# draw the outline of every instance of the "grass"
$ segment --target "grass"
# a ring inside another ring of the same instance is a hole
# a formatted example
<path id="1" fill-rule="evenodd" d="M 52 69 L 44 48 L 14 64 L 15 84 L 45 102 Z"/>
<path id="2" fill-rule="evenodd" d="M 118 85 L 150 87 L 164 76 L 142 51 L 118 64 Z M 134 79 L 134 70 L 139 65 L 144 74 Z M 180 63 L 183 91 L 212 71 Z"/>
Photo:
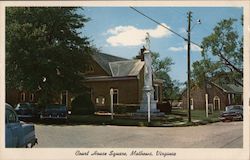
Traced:
<path id="1" fill-rule="evenodd" d="M 70 123 L 79 124 L 85 124 L 102 125 L 113 125 L 130 126 L 148 126 L 148 124 L 147 120 L 142 119 L 142 120 L 131 119 L 123 118 L 116 118 L 115 116 L 113 120 L 111 120 L 110 116 L 106 116 L 90 115 L 72 115 L 69 117 L 69 121 Z"/>
<path id="2" fill-rule="evenodd" d="M 119 116 L 119 114 L 116 115 L 112 121 L 110 115 L 70 115 L 68 121 L 69 123 L 74 124 L 79 124 L 100 125 L 110 125 L 129 126 L 150 126 L 159 127 L 166 126 L 170 127 L 179 126 L 187 126 L 198 125 L 202 125 L 219 121 L 218 117 L 219 113 L 218 111 L 213 113 L 214 114 L 210 114 L 208 118 L 205 117 L 205 112 L 200 110 L 195 110 L 191 112 L 192 118 L 191 118 L 193 122 L 188 122 L 187 111 L 188 110 L 174 110 L 171 114 L 164 116 L 166 117 L 156 118 L 152 118 L 150 123 L 147 122 L 147 117 L 143 117 L 137 118 L 130 115 L 131 116 Z"/>
<path id="3" fill-rule="evenodd" d="M 204 110 L 192 110 L 191 113 L 191 120 L 194 121 L 200 121 L 201 124 L 205 124 L 209 123 L 218 122 L 219 120 L 218 116 L 219 118 L 220 111 L 214 111 L 213 114 L 209 114 L 207 118 Z M 176 115 L 180 115 L 185 119 L 187 120 L 188 118 L 188 111 L 186 110 L 174 110 L 172 113 Z"/>

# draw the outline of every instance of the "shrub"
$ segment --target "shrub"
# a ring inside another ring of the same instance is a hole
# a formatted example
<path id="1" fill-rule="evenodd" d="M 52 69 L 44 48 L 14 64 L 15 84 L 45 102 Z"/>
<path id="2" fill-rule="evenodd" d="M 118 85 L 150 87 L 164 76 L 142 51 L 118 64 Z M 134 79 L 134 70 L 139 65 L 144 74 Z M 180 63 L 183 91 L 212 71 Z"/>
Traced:
<path id="1" fill-rule="evenodd" d="M 161 112 L 165 112 L 167 114 L 171 113 L 172 109 L 172 107 L 168 101 L 167 101 L 165 102 L 164 102 L 160 104 L 158 102 L 157 107 Z"/>
<path id="2" fill-rule="evenodd" d="M 139 107 L 139 105 L 130 105 L 124 104 L 120 104 L 118 105 L 114 105 L 114 112 L 119 114 L 128 113 L 132 113 L 136 112 L 136 111 Z"/>
<path id="3" fill-rule="evenodd" d="M 80 95 L 75 98 L 72 102 L 71 107 L 72 105 L 72 109 L 71 111 L 73 115 L 87 115 L 94 114 L 95 110 L 94 104 L 92 102 L 89 96 L 90 95 L 84 94 L 82 95 Z"/>

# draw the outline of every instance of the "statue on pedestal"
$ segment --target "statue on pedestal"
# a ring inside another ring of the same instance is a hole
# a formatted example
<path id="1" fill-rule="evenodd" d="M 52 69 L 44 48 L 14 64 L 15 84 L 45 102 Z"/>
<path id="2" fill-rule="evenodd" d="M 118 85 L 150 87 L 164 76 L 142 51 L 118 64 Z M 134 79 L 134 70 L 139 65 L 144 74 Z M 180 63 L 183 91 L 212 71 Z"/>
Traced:
<path id="1" fill-rule="evenodd" d="M 143 95 L 142 100 L 140 105 L 140 109 L 136 112 L 142 113 L 146 113 L 148 110 L 148 106 L 147 93 L 151 92 L 150 93 L 150 112 L 155 113 L 160 113 L 157 107 L 156 103 L 157 103 L 154 99 L 154 92 L 153 83 L 153 79 L 152 74 L 153 76 L 152 65 L 152 59 L 150 51 L 150 38 L 149 33 L 146 33 L 146 37 L 145 40 L 146 44 L 145 45 L 145 49 L 143 53 L 145 65 L 144 63 L 144 80 Z"/>

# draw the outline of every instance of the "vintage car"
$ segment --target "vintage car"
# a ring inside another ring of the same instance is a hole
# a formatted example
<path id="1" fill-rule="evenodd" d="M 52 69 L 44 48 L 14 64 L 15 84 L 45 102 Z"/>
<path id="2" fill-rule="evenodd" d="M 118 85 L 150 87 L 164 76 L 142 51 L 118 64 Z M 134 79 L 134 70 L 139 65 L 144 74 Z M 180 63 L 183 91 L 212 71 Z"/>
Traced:
<path id="1" fill-rule="evenodd" d="M 20 122 L 17 115 L 14 110 L 9 104 L 5 104 L 5 147 L 8 148 L 25 148 L 23 147 L 29 148 L 33 147 L 37 142 L 37 139 L 35 133 L 35 128 L 33 124 L 28 124 Z"/>
<path id="2" fill-rule="evenodd" d="M 40 119 L 47 119 L 62 120 L 67 120 L 68 110 L 67 112 L 67 107 L 65 105 L 59 104 L 52 104 L 48 105 L 44 108 L 42 112 L 41 111 Z"/>
<path id="3" fill-rule="evenodd" d="M 30 119 L 39 118 L 40 116 L 40 111 L 37 105 L 33 103 L 18 103 L 15 109 L 16 114 L 17 112 L 18 118 L 21 120 L 25 120 L 23 121 Z"/>
<path id="4" fill-rule="evenodd" d="M 230 106 L 226 106 L 226 111 L 222 112 L 219 117 L 220 120 L 222 121 L 231 120 L 229 121 L 238 120 L 243 120 L 243 106 L 241 105 L 232 105 Z"/>

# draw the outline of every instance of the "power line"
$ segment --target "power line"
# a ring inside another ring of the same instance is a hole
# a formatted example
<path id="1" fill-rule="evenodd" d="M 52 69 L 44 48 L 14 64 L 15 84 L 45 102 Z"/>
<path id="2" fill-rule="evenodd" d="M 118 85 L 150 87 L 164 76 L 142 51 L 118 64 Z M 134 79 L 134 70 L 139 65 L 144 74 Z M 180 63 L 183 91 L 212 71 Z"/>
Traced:
<path id="1" fill-rule="evenodd" d="M 135 8 L 130 6 L 130 8 L 137 12 L 138 13 L 142 15 L 148 19 L 159 25 L 173 33 L 184 40 L 187 41 L 187 38 L 184 37 L 175 31 L 165 26 L 159 22 L 148 16 Z M 198 44 L 192 41 L 190 41 L 191 43 L 201 48 L 202 47 Z"/>

